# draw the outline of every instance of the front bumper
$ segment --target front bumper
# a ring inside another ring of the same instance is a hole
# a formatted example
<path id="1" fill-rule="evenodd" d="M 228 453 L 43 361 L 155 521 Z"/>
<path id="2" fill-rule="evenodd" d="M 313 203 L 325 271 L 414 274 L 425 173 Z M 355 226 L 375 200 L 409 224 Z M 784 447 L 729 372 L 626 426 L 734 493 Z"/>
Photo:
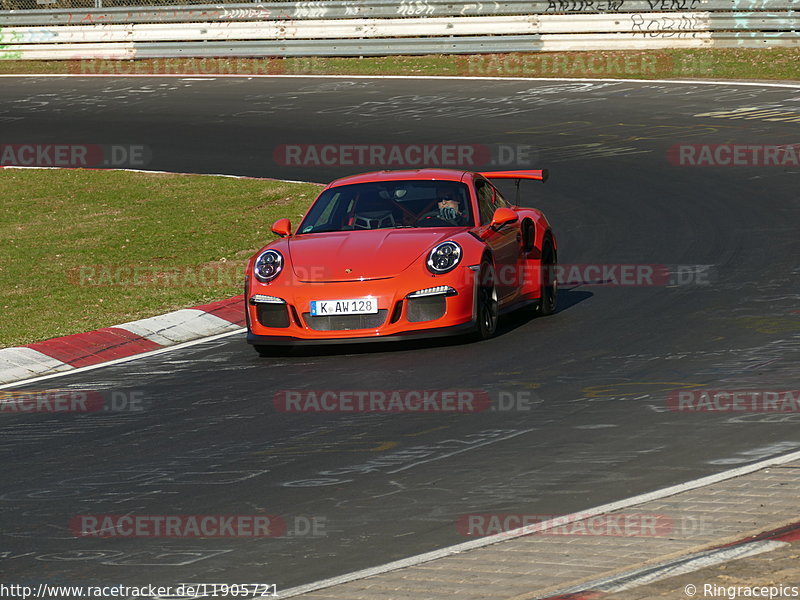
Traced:
<path id="1" fill-rule="evenodd" d="M 344 344 L 410 341 L 424 339 L 429 339 L 469 334 L 476 330 L 476 322 L 472 320 L 461 325 L 403 332 L 397 334 L 365 337 L 327 338 L 301 338 L 286 336 L 257 335 L 247 331 L 247 342 L 254 345 L 286 346 Z"/>
<path id="2" fill-rule="evenodd" d="M 245 295 L 249 343 L 259 345 L 286 345 L 408 340 L 463 334 L 476 328 L 475 305 L 476 276 L 474 268 L 460 266 L 446 275 L 401 274 L 391 278 L 358 281 L 313 283 L 298 281 L 292 277 L 266 284 L 250 279 Z M 322 317 L 309 314 L 312 301 L 362 298 L 370 296 L 377 300 L 379 312 L 371 315 L 336 317 Z M 438 286 L 447 286 L 455 292 L 450 295 L 427 296 L 423 298 L 408 298 L 410 293 Z M 253 303 L 254 297 L 259 295 L 281 300 L 286 303 Z"/>

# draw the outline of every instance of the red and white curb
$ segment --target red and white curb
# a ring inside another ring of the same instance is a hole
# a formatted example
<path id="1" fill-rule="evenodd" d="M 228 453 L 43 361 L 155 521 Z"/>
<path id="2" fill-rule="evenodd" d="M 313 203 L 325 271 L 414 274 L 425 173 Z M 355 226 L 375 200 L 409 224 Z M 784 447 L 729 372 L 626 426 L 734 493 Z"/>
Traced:
<path id="1" fill-rule="evenodd" d="M 800 523 L 793 524 L 719 547 L 691 554 L 638 569 L 591 581 L 578 586 L 562 589 L 554 594 L 538 597 L 538 600 L 596 600 L 606 594 L 624 591 L 671 577 L 688 573 L 734 560 L 753 556 L 787 546 L 789 543 L 800 540 Z"/>
<path id="2" fill-rule="evenodd" d="M 107 362 L 199 339 L 240 330 L 244 324 L 243 295 L 228 299 L 130 322 L 89 332 L 60 337 L 19 347 L 0 349 L 0 385 Z"/>
<path id="3" fill-rule="evenodd" d="M 79 368 L 96 365 L 200 339 L 237 331 L 244 326 L 245 321 L 242 295 L 228 299 L 172 312 L 115 326 L 34 343 L 26 346 L 0 349 L 0 385 L 11 383 Z M 191 175 L 297 183 L 314 183 L 310 182 L 223 174 L 183 173 L 138 169 L 117 168 L 113 169 L 90 169 L 64 167 L 0 165 L 0 169 L 59 170 L 86 170 L 119 171 L 152 174 Z"/>

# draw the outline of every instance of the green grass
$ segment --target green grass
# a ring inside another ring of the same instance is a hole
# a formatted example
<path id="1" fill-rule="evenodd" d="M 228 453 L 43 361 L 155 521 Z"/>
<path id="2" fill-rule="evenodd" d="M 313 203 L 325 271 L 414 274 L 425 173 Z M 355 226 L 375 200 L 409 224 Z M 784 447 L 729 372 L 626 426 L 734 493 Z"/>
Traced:
<path id="1" fill-rule="evenodd" d="M 442 55 L 352 58 L 330 58 L 312 57 L 257 59 L 204 58 L 156 59 L 129 61 L 96 60 L 76 61 L 21 61 L 8 57 L 0 62 L 0 73 L 74 73 L 145 74 L 182 73 L 199 75 L 212 73 L 255 74 L 423 75 L 458 76 L 583 77 L 642 78 L 672 78 L 751 79 L 762 80 L 800 80 L 800 48 L 775 48 L 771 49 L 688 49 L 672 50 L 521 53 L 482 55 Z"/>
<path id="2" fill-rule="evenodd" d="M 318 185 L 204 176 L 132 173 L 117 171 L 0 169 L 0 239 L 3 247 L 0 256 L 0 348 L 108 326 L 241 294 L 245 263 L 251 254 L 274 237 L 269 228 L 276 219 L 289 216 L 295 224 L 320 189 Z"/>

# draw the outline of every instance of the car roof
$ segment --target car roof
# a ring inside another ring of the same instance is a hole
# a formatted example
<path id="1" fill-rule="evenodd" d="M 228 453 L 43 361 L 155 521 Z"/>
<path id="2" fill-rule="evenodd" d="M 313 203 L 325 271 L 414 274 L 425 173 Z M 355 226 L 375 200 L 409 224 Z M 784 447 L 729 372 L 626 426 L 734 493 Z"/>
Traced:
<path id="1" fill-rule="evenodd" d="M 327 187 L 336 187 L 340 186 L 361 183 L 404 180 L 431 180 L 454 181 L 461 181 L 471 174 L 467 171 L 455 169 L 427 168 L 426 169 L 408 170 L 388 170 L 371 172 L 353 175 L 338 179 L 330 183 Z"/>

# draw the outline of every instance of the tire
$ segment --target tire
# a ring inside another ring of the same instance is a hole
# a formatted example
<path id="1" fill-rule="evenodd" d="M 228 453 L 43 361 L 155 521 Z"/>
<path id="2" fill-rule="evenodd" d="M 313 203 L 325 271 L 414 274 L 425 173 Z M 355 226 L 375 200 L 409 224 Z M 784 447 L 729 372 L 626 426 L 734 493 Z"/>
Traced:
<path id="1" fill-rule="evenodd" d="M 544 240 L 542 252 L 541 267 L 542 278 L 541 295 L 537 313 L 542 316 L 553 314 L 556 310 L 558 289 L 558 283 L 556 277 L 555 271 L 552 267 L 557 266 L 557 253 L 552 243 L 552 241 L 549 237 Z"/>
<path id="2" fill-rule="evenodd" d="M 499 316 L 498 298 L 496 286 L 495 270 L 489 262 L 483 262 L 479 274 L 479 286 L 477 291 L 476 304 L 477 329 L 473 337 L 476 340 L 483 340 L 491 338 L 496 333 Z"/>

